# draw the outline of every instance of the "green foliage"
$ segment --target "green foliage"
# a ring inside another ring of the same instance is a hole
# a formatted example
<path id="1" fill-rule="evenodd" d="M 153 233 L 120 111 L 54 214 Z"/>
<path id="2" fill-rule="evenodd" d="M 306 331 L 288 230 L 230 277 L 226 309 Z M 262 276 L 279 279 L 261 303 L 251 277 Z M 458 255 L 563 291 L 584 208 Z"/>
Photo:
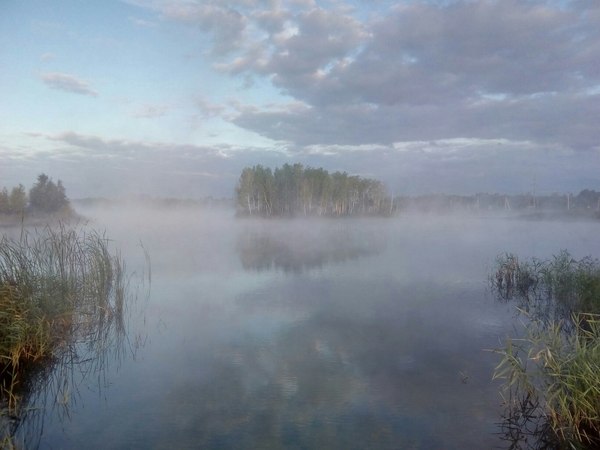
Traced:
<path id="1" fill-rule="evenodd" d="M 37 179 L 37 181 L 30 190 L 29 195 L 30 206 L 33 211 L 38 211 L 46 213 L 52 213 L 62 211 L 69 207 L 69 202 L 66 195 L 65 189 L 60 180 L 55 184 L 46 174 L 40 174 Z"/>
<path id="2" fill-rule="evenodd" d="M 70 346 L 73 342 L 88 343 L 92 346 L 105 341 L 104 337 L 113 329 L 123 330 L 124 287 L 123 282 L 123 265 L 119 257 L 109 254 L 107 238 L 95 232 L 84 232 L 60 227 L 56 229 L 48 228 L 34 235 L 24 234 L 20 240 L 13 240 L 3 237 L 0 241 L 0 381 L 0 398 L 11 412 L 18 411 L 20 389 L 25 385 L 29 369 L 45 362 L 60 359 L 62 353 L 71 351 Z"/>
<path id="3" fill-rule="evenodd" d="M 337 172 L 330 174 L 324 169 L 306 168 L 300 164 L 284 164 L 281 168 L 277 168 L 273 171 L 260 165 L 243 169 L 236 190 L 236 201 L 238 212 L 244 215 L 277 216 L 292 216 L 296 215 L 313 216 L 343 216 L 376 214 L 381 215 L 390 213 L 392 206 L 382 183 L 376 180 L 368 179 Z"/>
<path id="4" fill-rule="evenodd" d="M 519 309 L 526 317 L 526 336 L 522 339 L 509 339 L 504 349 L 499 350 L 502 359 L 496 370 L 495 377 L 507 380 L 504 387 L 506 411 L 503 427 L 507 437 L 513 444 L 512 448 L 561 448 L 584 449 L 599 448 L 600 442 L 600 261 L 587 257 L 577 261 L 565 250 L 549 260 L 519 261 L 515 255 L 505 254 L 498 258 L 496 271 L 491 280 L 493 289 L 504 300 L 515 299 L 519 301 Z"/>
<path id="5" fill-rule="evenodd" d="M 0 192 L 0 213 L 7 213 L 10 209 L 10 201 L 8 191 L 5 187 Z"/>
<path id="6" fill-rule="evenodd" d="M 10 192 L 5 187 L 0 192 L 0 214 L 22 214 L 27 206 L 27 195 L 23 186 L 19 185 L 20 186 L 13 187 Z"/>
<path id="7" fill-rule="evenodd" d="M 573 313 L 585 313 L 600 314 L 600 260 L 589 257 L 578 260 L 574 259 L 568 251 L 565 250 L 545 261 L 534 258 L 528 261 L 520 261 L 516 255 L 510 254 L 501 255 L 497 259 L 495 273 L 491 279 L 492 288 L 502 299 L 509 300 L 515 298 L 520 302 L 520 307 L 530 314 L 536 314 L 535 319 L 558 320 L 568 320 Z"/>
<path id="8" fill-rule="evenodd" d="M 506 380 L 504 388 L 507 413 L 503 427 L 514 444 L 522 443 L 532 436 L 537 439 L 527 444 L 532 448 L 558 448 L 591 449 L 600 447 L 600 315 L 581 315 L 574 318 L 575 328 L 567 334 L 558 322 L 546 326 L 534 320 L 529 326 L 527 336 L 520 340 L 509 340 L 506 347 L 499 352 L 502 356 L 494 377 Z"/>
<path id="9" fill-rule="evenodd" d="M 40 174 L 36 182 L 30 190 L 28 195 L 23 185 L 19 185 L 13 188 L 9 191 L 5 186 L 0 192 L 0 215 L 14 216 L 18 215 L 22 216 L 26 213 L 41 214 L 68 214 L 72 213 L 65 189 L 61 181 L 55 182 L 45 174 Z"/>

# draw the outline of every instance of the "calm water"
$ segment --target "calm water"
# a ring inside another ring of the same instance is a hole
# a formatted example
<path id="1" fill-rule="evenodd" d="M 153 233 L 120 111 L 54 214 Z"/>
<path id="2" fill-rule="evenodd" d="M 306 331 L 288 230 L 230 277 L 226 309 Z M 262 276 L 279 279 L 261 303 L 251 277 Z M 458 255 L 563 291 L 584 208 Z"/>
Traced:
<path id="1" fill-rule="evenodd" d="M 487 290 L 487 277 L 497 254 L 507 251 L 544 258 L 566 247 L 575 257 L 600 255 L 597 222 L 558 223 L 480 218 L 417 217 L 382 220 L 264 221 L 236 220 L 230 211 L 162 212 L 126 209 L 85 211 L 116 242 L 132 272 L 141 271 L 143 260 L 142 241 L 152 260 L 152 282 L 149 297 L 141 295 L 131 319 L 132 336 L 144 345 L 108 365 L 100 376 L 89 375 L 70 389 L 67 412 L 59 408 L 46 415 L 39 448 L 66 449 L 267 448 L 344 449 L 481 449 L 506 447 L 496 434 L 501 412 L 498 383 L 490 381 L 498 357 L 484 350 L 499 347 L 507 335 L 515 334 L 514 306 L 497 303 Z"/>

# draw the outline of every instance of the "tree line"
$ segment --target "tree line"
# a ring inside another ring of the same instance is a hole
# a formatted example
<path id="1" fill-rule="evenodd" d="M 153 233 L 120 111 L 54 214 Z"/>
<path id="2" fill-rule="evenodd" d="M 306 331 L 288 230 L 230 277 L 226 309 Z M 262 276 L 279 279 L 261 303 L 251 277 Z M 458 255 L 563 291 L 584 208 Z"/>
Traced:
<path id="1" fill-rule="evenodd" d="M 235 192 L 238 213 L 242 215 L 273 216 L 342 216 L 365 215 L 382 215 L 391 213 L 392 201 L 389 197 L 383 184 L 379 181 L 339 172 L 329 173 L 326 169 L 306 167 L 299 163 L 291 165 L 287 164 L 273 170 L 259 165 L 244 168 L 240 176 Z"/>
<path id="2" fill-rule="evenodd" d="M 42 213 L 46 214 L 57 213 L 71 213 L 70 202 L 67 197 L 65 188 L 60 180 L 55 182 L 45 174 L 41 173 L 37 178 L 35 183 L 27 193 L 22 183 L 10 189 L 4 187 L 0 192 L 0 214 L 7 215 L 18 215 L 26 213 Z"/>
<path id="3" fill-rule="evenodd" d="M 394 202 L 394 211 L 401 212 L 417 211 L 422 212 L 449 212 L 522 211 L 552 212 L 576 215 L 590 215 L 600 216 L 600 192 L 584 189 L 575 195 L 554 193 L 549 195 L 542 195 L 530 193 L 509 195 L 496 193 L 492 194 L 486 193 L 479 193 L 472 195 L 433 194 L 408 197 L 409 196 L 396 196 Z"/>

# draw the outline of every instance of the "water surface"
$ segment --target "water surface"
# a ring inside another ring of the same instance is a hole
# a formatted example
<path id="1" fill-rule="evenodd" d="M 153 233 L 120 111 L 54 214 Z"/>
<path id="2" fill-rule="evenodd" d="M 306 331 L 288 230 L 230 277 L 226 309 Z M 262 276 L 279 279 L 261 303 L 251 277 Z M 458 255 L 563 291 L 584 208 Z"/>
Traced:
<path id="1" fill-rule="evenodd" d="M 596 222 L 537 222 L 476 217 L 470 218 L 426 216 L 360 220 L 236 220 L 231 211 L 191 210 L 185 211 L 126 209 L 84 211 L 114 240 L 133 271 L 143 264 L 142 242 L 152 259 L 152 284 L 149 298 L 144 300 L 144 314 L 133 317 L 131 326 L 145 337 L 142 349 L 109 368 L 101 383 L 89 378 L 81 382 L 67 416 L 52 413 L 46 417 L 40 448 L 155 449 L 169 448 L 428 449 L 502 448 L 497 426 L 502 411 L 497 383 L 490 380 L 498 357 L 485 349 L 497 348 L 515 331 L 514 306 L 497 302 L 488 292 L 487 279 L 497 254 L 506 251 L 544 258 L 567 247 L 575 257 L 600 254 Z"/>

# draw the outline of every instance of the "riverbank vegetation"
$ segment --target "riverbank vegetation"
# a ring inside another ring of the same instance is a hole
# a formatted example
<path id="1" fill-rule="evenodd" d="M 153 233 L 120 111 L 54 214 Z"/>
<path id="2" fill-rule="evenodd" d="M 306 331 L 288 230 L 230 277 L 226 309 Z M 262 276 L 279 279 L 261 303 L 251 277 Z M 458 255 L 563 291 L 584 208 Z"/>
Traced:
<path id="1" fill-rule="evenodd" d="M 491 278 L 492 286 L 502 300 L 517 299 L 519 310 L 524 314 L 526 329 L 523 338 L 508 340 L 505 348 L 499 351 L 502 358 L 494 376 L 505 380 L 504 390 L 506 410 L 503 429 L 513 448 L 590 449 L 600 448 L 600 261 L 590 258 L 574 259 L 568 252 L 564 251 L 551 259 L 544 261 L 534 259 L 521 262 L 515 255 L 509 254 L 498 257 L 496 271 Z"/>
<path id="2" fill-rule="evenodd" d="M 568 251 L 564 250 L 549 260 L 534 259 L 522 261 L 516 255 L 508 254 L 498 257 L 496 265 L 496 271 L 492 281 L 495 291 L 506 300 L 515 299 L 519 301 L 519 308 L 539 320 L 568 321 L 572 316 L 580 313 L 591 314 L 600 314 L 600 260 L 587 257 L 578 260 L 572 257 Z"/>
<path id="3" fill-rule="evenodd" d="M 333 216 L 388 215 L 414 212 L 421 213 L 450 213 L 485 214 L 492 213 L 537 219 L 600 218 L 600 193 L 586 188 L 577 194 L 565 193 L 540 194 L 535 192 L 519 194 L 479 193 L 471 195 L 431 194 L 409 196 L 401 193 L 390 195 L 381 181 L 340 172 L 330 173 L 322 168 L 310 168 L 297 163 L 292 165 L 286 164 L 274 169 L 260 165 L 244 168 L 239 178 L 235 191 L 235 202 L 238 215 L 270 217 L 275 216 Z"/>
<path id="4" fill-rule="evenodd" d="M 298 164 L 291 165 L 287 164 L 273 171 L 269 168 L 259 165 L 243 170 L 236 188 L 236 202 L 238 215 L 254 215 L 266 217 L 275 216 L 330 216 L 383 215 L 391 214 L 392 200 L 388 196 L 384 185 L 379 181 L 339 172 L 330 173 L 322 168 L 315 169 Z"/>
<path id="5" fill-rule="evenodd" d="M 124 332 L 125 289 L 124 264 L 119 256 L 110 252 L 107 237 L 94 231 L 61 227 L 30 233 L 24 231 L 19 239 L 1 238 L 0 243 L 0 426 L 0 442 L 9 445 L 24 415 L 33 409 L 39 409 L 39 405 L 28 405 L 38 389 L 48 383 L 49 375 L 60 364 L 90 361 L 98 365 L 98 356 L 105 353 Z M 69 385 L 66 381 L 57 386 Z"/>

